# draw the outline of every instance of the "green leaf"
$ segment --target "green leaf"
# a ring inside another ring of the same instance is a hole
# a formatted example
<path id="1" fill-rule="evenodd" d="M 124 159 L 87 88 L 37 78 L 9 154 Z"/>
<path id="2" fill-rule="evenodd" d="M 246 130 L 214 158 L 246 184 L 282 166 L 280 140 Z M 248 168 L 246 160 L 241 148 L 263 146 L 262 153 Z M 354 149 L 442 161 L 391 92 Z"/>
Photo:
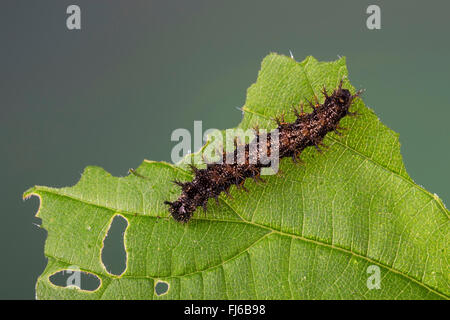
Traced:
<path id="1" fill-rule="evenodd" d="M 160 162 L 144 161 L 137 171 L 144 179 L 134 175 L 120 178 L 112 176 L 99 167 L 87 167 L 77 185 L 60 189 L 38 186 L 27 191 L 24 196 L 38 195 L 41 200 L 38 215 L 49 234 L 44 248 L 49 263 L 37 282 L 37 297 L 41 299 L 55 298 L 74 299 L 377 299 L 448 299 L 450 294 L 448 267 L 449 213 L 439 198 L 415 184 L 405 171 L 397 135 L 381 123 L 373 112 L 359 99 L 352 108 L 359 113 L 359 117 L 345 117 L 341 123 L 348 129 L 342 137 L 331 133 L 325 139 L 328 149 L 320 155 L 311 147 L 302 154 L 303 165 L 295 165 L 291 159 L 282 159 L 279 174 L 265 177 L 265 185 L 246 180 L 247 193 L 232 189 L 232 200 L 221 195 L 219 207 L 211 200 L 207 215 L 198 209 L 190 223 L 183 225 L 170 218 L 163 201 L 177 199 L 180 189 L 169 181 L 176 179 L 189 180 L 193 176 L 182 167 Z M 270 54 L 264 60 L 256 83 L 249 88 L 241 128 L 246 129 L 258 124 L 260 128 L 272 129 L 276 126 L 270 119 L 285 112 L 289 121 L 295 118 L 288 110 L 305 98 L 310 100 L 316 95 L 323 102 L 320 90 L 324 84 L 331 91 L 347 73 L 345 59 L 323 63 L 309 57 L 300 63 L 284 56 Z M 121 215 L 129 222 L 124 238 L 128 265 L 122 276 L 108 274 L 101 260 L 103 241 L 115 215 Z M 102 284 L 94 292 L 54 286 L 48 277 L 73 265 L 97 276 Z M 155 286 L 159 280 L 170 284 L 167 293 L 157 296 Z M 377 275 L 373 270 L 380 270 L 380 288 L 369 289 L 367 284 Z M 355 90 L 346 79 L 343 86 Z"/>

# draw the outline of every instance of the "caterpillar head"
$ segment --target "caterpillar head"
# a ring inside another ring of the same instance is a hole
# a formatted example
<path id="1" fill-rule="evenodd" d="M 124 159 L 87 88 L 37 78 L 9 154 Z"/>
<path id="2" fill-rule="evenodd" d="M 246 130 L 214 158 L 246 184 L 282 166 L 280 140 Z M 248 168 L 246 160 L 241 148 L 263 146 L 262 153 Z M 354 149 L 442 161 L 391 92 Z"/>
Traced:
<path id="1" fill-rule="evenodd" d="M 169 211 L 174 219 L 178 222 L 185 223 L 189 221 L 192 216 L 192 212 L 186 206 L 182 201 L 178 200 L 174 202 L 165 201 L 164 203 L 170 206 Z"/>

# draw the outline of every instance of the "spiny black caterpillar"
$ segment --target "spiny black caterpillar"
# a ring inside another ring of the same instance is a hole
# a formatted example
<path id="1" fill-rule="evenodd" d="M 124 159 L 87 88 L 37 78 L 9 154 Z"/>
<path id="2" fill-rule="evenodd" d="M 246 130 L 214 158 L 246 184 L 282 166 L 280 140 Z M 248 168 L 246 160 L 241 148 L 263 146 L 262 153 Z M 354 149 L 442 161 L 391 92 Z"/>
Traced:
<path id="1" fill-rule="evenodd" d="M 227 157 L 227 153 L 223 151 L 221 163 L 208 163 L 206 169 L 199 169 L 191 164 L 191 169 L 195 176 L 191 182 L 173 181 L 182 188 L 182 192 L 177 200 L 173 202 L 165 201 L 164 203 L 170 206 L 169 210 L 172 216 L 176 221 L 184 223 L 189 221 L 197 207 L 202 207 L 206 211 L 207 203 L 210 198 L 215 198 L 217 204 L 219 195 L 224 192 L 229 196 L 229 189 L 233 185 L 246 190 L 243 184 L 247 178 L 253 178 L 256 182 L 263 181 L 260 176 L 262 168 L 270 166 L 266 163 L 261 162 L 257 154 L 253 154 L 248 144 L 244 145 L 245 155 L 244 161 L 239 164 L 234 161 L 230 164 L 226 159 L 237 159 L 237 147 L 233 152 L 233 156 Z M 315 104 L 308 102 L 313 109 L 312 113 L 304 113 L 302 103 L 300 113 L 297 108 L 292 109 L 297 118 L 294 123 L 285 123 L 284 117 L 276 118 L 279 141 L 277 146 L 279 158 L 291 157 L 295 163 L 304 149 L 310 146 L 314 146 L 320 151 L 319 147 L 323 145 L 322 141 L 328 132 L 334 131 L 339 135 L 339 122 L 344 116 L 357 114 L 348 111 L 354 99 L 360 95 L 362 90 L 352 95 L 348 89 L 342 88 L 342 79 L 338 87 L 329 96 L 324 86 L 322 90 L 325 100 L 323 104 L 319 104 L 317 99 Z M 269 133 L 266 139 L 260 139 L 259 129 L 255 128 L 255 135 L 256 143 L 266 143 L 269 155 L 273 147 Z M 256 157 L 256 161 L 250 161 L 252 156 Z"/>

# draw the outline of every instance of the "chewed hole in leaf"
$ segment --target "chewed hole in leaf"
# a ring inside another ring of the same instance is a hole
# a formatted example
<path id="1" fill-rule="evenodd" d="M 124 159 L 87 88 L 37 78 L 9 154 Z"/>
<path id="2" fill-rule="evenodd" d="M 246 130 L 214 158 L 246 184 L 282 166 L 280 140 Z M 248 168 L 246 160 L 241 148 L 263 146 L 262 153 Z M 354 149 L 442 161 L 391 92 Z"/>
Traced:
<path id="1" fill-rule="evenodd" d="M 99 288 L 101 282 L 99 278 L 95 275 L 91 273 L 81 271 L 74 269 L 67 269 L 55 273 L 49 277 L 50 282 L 55 286 L 64 287 L 76 287 L 82 290 L 90 291 L 94 291 Z"/>
<path id="2" fill-rule="evenodd" d="M 116 215 L 113 219 L 103 242 L 104 245 L 102 251 L 102 261 L 108 273 L 115 275 L 121 275 L 125 271 L 127 264 L 127 255 L 125 250 L 124 241 L 124 235 L 126 230 L 128 226 L 128 221 L 124 217 L 120 215 Z"/>
<path id="3" fill-rule="evenodd" d="M 155 288 L 155 293 L 158 297 L 159 296 L 163 295 L 167 293 L 169 289 L 169 283 L 160 280 L 156 283 Z"/>

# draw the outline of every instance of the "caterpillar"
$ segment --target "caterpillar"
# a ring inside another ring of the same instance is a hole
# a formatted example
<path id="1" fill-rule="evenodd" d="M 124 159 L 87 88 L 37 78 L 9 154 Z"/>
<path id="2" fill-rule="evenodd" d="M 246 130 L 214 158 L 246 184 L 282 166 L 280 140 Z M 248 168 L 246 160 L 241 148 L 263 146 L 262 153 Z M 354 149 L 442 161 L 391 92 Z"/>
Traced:
<path id="1" fill-rule="evenodd" d="M 268 154 L 277 150 L 279 158 L 291 157 L 294 162 L 299 162 L 299 156 L 305 148 L 312 146 L 321 152 L 322 141 L 327 134 L 332 131 L 341 135 L 339 123 L 341 119 L 348 115 L 356 115 L 355 111 L 350 113 L 349 109 L 356 97 L 360 96 L 361 90 L 352 95 L 348 89 L 342 88 L 343 83 L 342 79 L 337 87 L 330 96 L 324 86 L 322 90 L 325 100 L 320 105 L 316 96 L 314 104 L 307 100 L 313 111 L 305 114 L 303 102 L 300 105 L 301 109 L 293 107 L 293 111 L 296 117 L 294 122 L 290 123 L 284 122 L 284 116 L 274 118 L 277 124 L 278 142 L 276 146 L 272 143 L 271 133 L 267 134 L 267 139 L 262 139 L 258 127 L 254 128 L 255 138 L 251 141 L 259 146 L 266 144 Z M 177 200 L 172 202 L 168 201 L 163 202 L 169 206 L 169 212 L 175 220 L 181 223 L 188 223 L 197 207 L 202 207 L 206 213 L 208 200 L 213 197 L 218 202 L 219 195 L 223 192 L 228 195 L 231 186 L 236 185 L 240 189 L 247 191 L 243 185 L 247 178 L 251 178 L 258 182 L 265 182 L 261 177 L 261 169 L 270 165 L 262 161 L 257 153 L 261 149 L 251 149 L 249 144 L 244 144 L 244 161 L 239 163 L 227 161 L 225 159 L 237 159 L 237 148 L 229 154 L 223 150 L 221 162 L 208 163 L 205 169 L 200 169 L 190 164 L 194 179 L 189 182 L 174 181 L 174 183 L 181 187 L 181 194 Z"/>

